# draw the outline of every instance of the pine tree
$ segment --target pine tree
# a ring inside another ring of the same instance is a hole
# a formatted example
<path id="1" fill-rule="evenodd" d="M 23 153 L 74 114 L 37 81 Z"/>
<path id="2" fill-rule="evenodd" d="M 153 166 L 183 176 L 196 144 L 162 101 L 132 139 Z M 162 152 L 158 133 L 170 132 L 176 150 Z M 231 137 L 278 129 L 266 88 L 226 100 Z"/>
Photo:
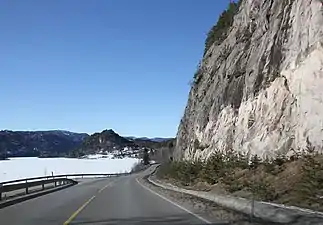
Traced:
<path id="1" fill-rule="evenodd" d="M 250 169 L 257 169 L 257 168 L 260 164 L 261 163 L 261 159 L 259 158 L 257 154 L 253 156 L 252 156 L 250 164 Z"/>
<path id="2" fill-rule="evenodd" d="M 220 16 L 218 20 L 217 24 L 212 27 L 207 36 L 205 43 L 205 49 L 204 54 L 206 53 L 208 49 L 212 46 L 213 43 L 217 42 L 221 42 L 226 38 L 228 29 L 232 26 L 234 18 L 234 17 L 237 13 L 240 5 L 240 3 L 230 2 L 228 9 L 223 12 Z"/>
<path id="3" fill-rule="evenodd" d="M 144 150 L 143 157 L 143 164 L 145 165 L 149 165 L 150 161 L 149 152 L 148 154 L 148 149 L 145 148 Z"/>
<path id="4" fill-rule="evenodd" d="M 304 163 L 302 167 L 303 177 L 302 181 L 295 187 L 302 202 L 302 203 L 307 202 L 311 204 L 321 204 L 321 199 L 323 195 L 323 162 L 322 155 L 320 155 L 316 153 L 316 154 L 305 155 L 304 159 Z"/>

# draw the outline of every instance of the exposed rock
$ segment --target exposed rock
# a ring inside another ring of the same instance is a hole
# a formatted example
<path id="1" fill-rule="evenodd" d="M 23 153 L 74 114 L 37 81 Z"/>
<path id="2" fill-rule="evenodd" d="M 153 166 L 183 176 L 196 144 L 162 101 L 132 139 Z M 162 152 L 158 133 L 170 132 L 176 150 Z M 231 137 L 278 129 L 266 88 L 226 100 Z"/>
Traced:
<path id="1" fill-rule="evenodd" d="M 305 148 L 308 143 L 320 150 L 323 146 L 323 14 L 323 5 L 321 0 L 243 0 L 226 39 L 220 43 L 214 43 L 207 51 L 202 61 L 198 81 L 192 86 L 186 108 L 178 130 L 175 157 L 191 159 L 197 157 L 207 158 L 212 152 L 230 149 L 264 157 L 279 154 L 289 154 L 293 151 L 298 151 Z"/>

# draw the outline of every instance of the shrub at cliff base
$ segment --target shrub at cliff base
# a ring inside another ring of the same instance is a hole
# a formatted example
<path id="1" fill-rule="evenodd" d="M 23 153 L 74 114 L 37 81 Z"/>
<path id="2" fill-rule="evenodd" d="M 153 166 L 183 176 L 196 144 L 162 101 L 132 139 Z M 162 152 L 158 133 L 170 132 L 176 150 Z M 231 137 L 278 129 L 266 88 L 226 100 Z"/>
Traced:
<path id="1" fill-rule="evenodd" d="M 301 154 L 296 154 L 288 158 L 284 156 L 278 156 L 274 159 L 261 160 L 256 154 L 249 161 L 247 156 L 240 153 L 236 153 L 232 151 L 225 152 L 216 152 L 206 161 L 199 160 L 191 161 L 176 161 L 163 164 L 157 171 L 157 176 L 161 179 L 166 179 L 179 185 L 188 188 L 193 188 L 199 184 L 204 183 L 208 185 L 209 190 L 216 189 L 220 186 L 224 191 L 233 195 L 243 197 L 266 201 L 292 205 L 323 211 L 323 156 L 309 147 Z"/>

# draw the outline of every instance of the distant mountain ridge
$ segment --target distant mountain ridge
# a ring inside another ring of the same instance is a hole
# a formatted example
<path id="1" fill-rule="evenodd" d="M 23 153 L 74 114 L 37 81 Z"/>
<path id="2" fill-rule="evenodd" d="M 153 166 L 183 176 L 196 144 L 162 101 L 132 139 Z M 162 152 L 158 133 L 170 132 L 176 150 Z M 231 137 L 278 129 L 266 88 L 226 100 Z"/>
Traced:
<path id="1" fill-rule="evenodd" d="M 0 158 L 9 157 L 14 157 L 21 156 L 19 157 L 30 156 L 64 156 L 73 149 L 78 147 L 83 141 L 89 135 L 85 133 L 76 133 L 68 131 L 61 130 L 39 131 L 18 131 L 2 130 L 0 133 Z"/>
<path id="2" fill-rule="evenodd" d="M 125 137 L 121 136 L 111 129 L 89 135 L 85 133 L 78 133 L 62 130 L 36 131 L 14 131 L 6 130 L 0 131 L 0 158 L 11 157 L 24 157 L 28 156 L 49 157 L 55 157 L 59 156 L 64 157 L 76 157 L 103 152 L 123 151 L 124 148 L 130 148 L 135 149 L 146 148 L 157 149 L 166 146 L 173 142 L 174 138 L 163 138 L 157 137 L 153 138 L 143 137 L 133 137 L 135 136 Z"/>
<path id="3" fill-rule="evenodd" d="M 174 138 L 169 138 L 155 137 L 153 138 L 143 137 L 127 136 L 128 137 L 124 137 L 130 140 L 145 140 L 149 141 L 160 142 L 167 141 L 172 139 Z"/>
<path id="4" fill-rule="evenodd" d="M 95 133 L 86 138 L 80 147 L 76 149 L 71 153 L 73 157 L 79 157 L 84 155 L 100 153 L 105 152 L 113 152 L 117 151 L 122 152 L 126 148 L 138 149 L 143 148 L 149 148 L 156 149 L 162 147 L 163 145 L 167 145 L 175 139 L 173 138 L 155 138 L 139 137 L 129 136 L 125 137 L 121 136 L 111 129 L 105 130 L 100 133 Z"/>

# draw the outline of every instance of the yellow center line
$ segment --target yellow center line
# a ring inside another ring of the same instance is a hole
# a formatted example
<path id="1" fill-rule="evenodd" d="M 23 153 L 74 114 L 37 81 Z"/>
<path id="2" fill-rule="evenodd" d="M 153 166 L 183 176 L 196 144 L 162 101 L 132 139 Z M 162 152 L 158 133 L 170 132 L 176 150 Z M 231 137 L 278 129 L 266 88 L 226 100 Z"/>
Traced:
<path id="1" fill-rule="evenodd" d="M 112 183 L 110 183 L 108 184 L 99 190 L 98 193 L 101 193 L 103 190 L 112 185 Z"/>
<path id="2" fill-rule="evenodd" d="M 82 205 L 77 211 L 75 211 L 67 221 L 65 221 L 63 225 L 67 225 L 71 223 L 74 218 L 75 220 L 75 218 L 90 202 L 97 196 L 92 196 L 89 200 Z"/>
<path id="3" fill-rule="evenodd" d="M 92 196 L 89 200 L 82 205 L 77 211 L 75 211 L 67 221 L 65 221 L 63 225 L 69 225 L 82 210 L 97 196 Z M 112 185 L 114 183 L 109 183 L 106 185 L 97 192 L 100 193 L 108 187 Z"/>

